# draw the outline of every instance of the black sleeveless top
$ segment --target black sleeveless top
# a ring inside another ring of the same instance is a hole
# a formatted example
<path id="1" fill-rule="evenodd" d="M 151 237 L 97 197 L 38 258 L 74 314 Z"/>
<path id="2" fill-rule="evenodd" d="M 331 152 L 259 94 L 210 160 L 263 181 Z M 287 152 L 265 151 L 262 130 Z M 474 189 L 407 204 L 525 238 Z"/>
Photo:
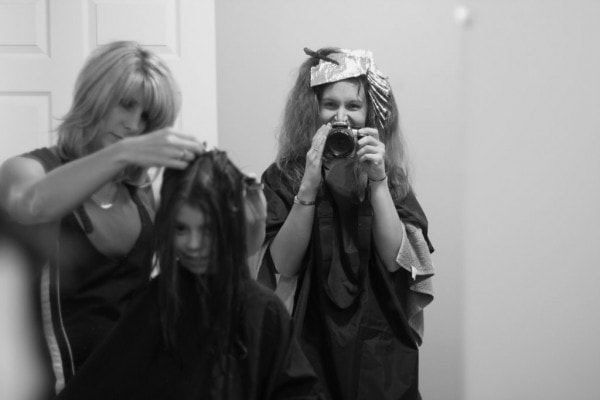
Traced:
<path id="1" fill-rule="evenodd" d="M 144 192 L 128 185 L 129 193 L 138 210 L 141 226 L 137 240 L 127 255 L 118 258 L 108 257 L 96 248 L 87 235 L 94 228 L 82 205 L 60 221 L 58 232 L 45 236 L 44 243 L 39 243 L 40 235 L 36 237 L 31 226 L 22 229 L 30 234 L 15 234 L 30 252 L 32 261 L 37 265 L 36 277 L 38 302 L 41 306 L 38 311 L 47 347 L 48 357 L 54 377 L 54 394 L 59 392 L 113 328 L 124 312 L 129 301 L 135 293 L 147 284 L 150 278 L 152 258 L 153 225 L 149 210 L 152 203 L 150 191 Z M 39 161 L 47 172 L 65 163 L 46 147 L 22 155 Z M 83 223 L 85 230 L 78 221 L 77 216 Z"/>

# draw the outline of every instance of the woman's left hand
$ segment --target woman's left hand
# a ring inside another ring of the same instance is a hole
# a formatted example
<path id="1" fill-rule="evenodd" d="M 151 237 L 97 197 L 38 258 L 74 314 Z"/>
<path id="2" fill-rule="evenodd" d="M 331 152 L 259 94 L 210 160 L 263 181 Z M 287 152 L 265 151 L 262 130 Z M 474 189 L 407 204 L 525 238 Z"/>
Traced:
<path id="1" fill-rule="evenodd" d="M 358 130 L 358 134 L 364 136 L 358 140 L 358 149 L 356 153 L 359 162 L 365 167 L 369 179 L 373 181 L 378 181 L 383 179 L 386 175 L 385 164 L 385 144 L 379 140 L 379 133 L 377 129 L 373 128 L 362 128 Z"/>

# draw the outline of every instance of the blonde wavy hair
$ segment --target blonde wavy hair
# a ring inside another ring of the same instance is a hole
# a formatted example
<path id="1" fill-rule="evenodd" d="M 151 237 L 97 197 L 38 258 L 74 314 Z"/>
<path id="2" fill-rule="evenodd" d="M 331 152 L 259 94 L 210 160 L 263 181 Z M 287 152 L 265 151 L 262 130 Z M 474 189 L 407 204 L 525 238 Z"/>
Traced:
<path id="1" fill-rule="evenodd" d="M 97 48 L 88 58 L 79 74 L 75 85 L 72 105 L 57 129 L 58 137 L 57 145 L 60 157 L 68 161 L 85 156 L 95 151 L 100 138 L 103 134 L 102 123 L 112 108 L 141 91 L 144 112 L 147 119 L 143 134 L 173 125 L 180 109 L 179 88 L 166 64 L 155 54 L 135 41 L 117 41 Z M 128 180 L 135 181 L 146 172 L 139 168 L 128 168 L 127 174 Z"/>

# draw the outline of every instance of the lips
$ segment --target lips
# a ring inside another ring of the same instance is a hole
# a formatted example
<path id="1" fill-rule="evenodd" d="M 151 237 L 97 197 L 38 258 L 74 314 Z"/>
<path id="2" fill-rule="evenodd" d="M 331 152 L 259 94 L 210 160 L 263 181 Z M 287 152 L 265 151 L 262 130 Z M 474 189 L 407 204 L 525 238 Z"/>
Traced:
<path id="1" fill-rule="evenodd" d="M 110 132 L 109 130 L 108 134 L 118 141 L 124 139 L 124 136 L 114 132 Z"/>
<path id="2" fill-rule="evenodd" d="M 209 263 L 208 257 L 204 257 L 200 255 L 195 255 L 181 254 L 179 258 L 181 266 L 193 273 L 204 273 L 207 271 Z"/>

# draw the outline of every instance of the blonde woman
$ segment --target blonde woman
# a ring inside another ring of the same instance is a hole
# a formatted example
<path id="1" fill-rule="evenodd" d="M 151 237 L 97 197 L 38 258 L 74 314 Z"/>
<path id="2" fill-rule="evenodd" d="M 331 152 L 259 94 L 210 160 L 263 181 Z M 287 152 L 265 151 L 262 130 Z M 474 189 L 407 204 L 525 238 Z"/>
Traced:
<path id="1" fill-rule="evenodd" d="M 41 306 L 38 319 L 47 345 L 44 353 L 54 384 L 51 393 L 60 391 L 119 319 L 130 296 L 149 280 L 154 203 L 147 173 L 149 167 L 185 168 L 204 148 L 196 139 L 171 130 L 179 110 L 178 88 L 167 66 L 153 53 L 135 42 L 121 41 L 102 46 L 89 56 L 76 81 L 73 103 L 58 129 L 58 140 L 55 146 L 39 149 L 8 159 L 0 168 L 0 209 L 4 223 L 33 259 L 33 273 Z"/>

